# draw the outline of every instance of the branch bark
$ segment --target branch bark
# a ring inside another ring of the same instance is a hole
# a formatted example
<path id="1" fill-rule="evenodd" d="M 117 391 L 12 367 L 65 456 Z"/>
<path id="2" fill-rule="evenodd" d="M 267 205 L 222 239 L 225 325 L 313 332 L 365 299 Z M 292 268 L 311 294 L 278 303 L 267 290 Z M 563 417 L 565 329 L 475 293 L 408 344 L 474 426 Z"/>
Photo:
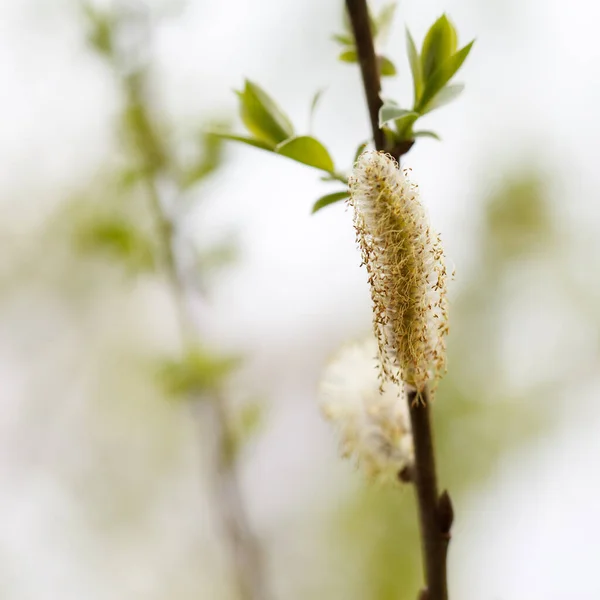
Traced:
<path id="1" fill-rule="evenodd" d="M 380 96 L 381 88 L 379 71 L 370 24 L 368 8 L 366 0 L 345 0 L 353 31 L 369 113 L 374 143 L 378 150 L 385 150 L 385 139 L 383 131 L 378 127 L 379 111 L 383 103 Z"/>
<path id="2" fill-rule="evenodd" d="M 427 389 L 420 393 L 411 388 L 407 394 L 414 443 L 415 461 L 412 476 L 417 498 L 426 593 L 424 597 L 428 600 L 448 600 L 447 577 L 447 552 L 453 518 L 452 504 L 447 490 L 439 497 L 431 420 L 429 396 Z"/>
<path id="3" fill-rule="evenodd" d="M 439 497 L 432 428 L 430 413 L 429 392 L 425 390 L 419 394 L 411 388 L 407 394 L 415 451 L 415 465 L 409 472 L 398 473 L 402 480 L 410 479 L 415 487 L 418 508 L 425 586 L 419 593 L 419 600 L 448 600 L 447 577 L 447 553 L 453 517 L 452 504 L 447 490 Z M 413 141 L 405 141 L 391 147 L 387 145 L 383 131 L 379 128 L 378 113 L 383 103 L 380 97 L 381 88 L 377 57 L 375 52 L 366 0 L 345 0 L 353 31 L 369 113 L 374 143 L 377 150 L 390 152 L 397 160 L 412 147 Z"/>
<path id="4" fill-rule="evenodd" d="M 380 96 L 381 90 L 381 84 L 379 68 L 379 59 L 376 54 L 371 29 L 368 8 L 366 0 L 346 0 L 346 6 L 353 32 L 368 108 L 374 144 L 377 150 L 389 152 L 399 162 L 401 156 L 409 151 L 414 142 L 410 140 L 388 145 L 383 131 L 379 126 L 379 111 L 383 103 Z"/>

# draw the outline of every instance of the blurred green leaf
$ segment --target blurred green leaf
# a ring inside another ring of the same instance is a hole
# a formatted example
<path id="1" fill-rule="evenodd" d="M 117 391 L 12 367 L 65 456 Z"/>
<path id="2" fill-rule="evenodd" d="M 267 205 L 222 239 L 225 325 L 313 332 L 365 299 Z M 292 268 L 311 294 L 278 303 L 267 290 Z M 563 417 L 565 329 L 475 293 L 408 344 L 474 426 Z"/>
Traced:
<path id="1" fill-rule="evenodd" d="M 350 48 L 343 51 L 338 55 L 338 59 L 343 62 L 354 63 L 358 62 L 358 57 L 356 49 Z"/>
<path id="2" fill-rule="evenodd" d="M 506 260 L 520 259 L 528 253 L 548 243 L 553 234 L 553 224 L 544 189 L 543 178 L 536 173 L 515 173 L 512 178 L 505 182 L 504 186 L 489 198 L 485 215 L 485 224 L 489 233 L 486 238 L 489 253 L 495 257 L 502 257 Z"/>
<path id="3" fill-rule="evenodd" d="M 137 271 L 153 270 L 155 263 L 155 250 L 153 240 L 137 228 L 134 223 L 128 221 L 123 217 L 115 215 L 97 217 L 82 225 L 75 231 L 75 242 L 80 252 L 89 253 L 102 253 L 118 261 L 122 261 L 124 265 Z"/>
<path id="4" fill-rule="evenodd" d="M 426 114 L 449 103 L 461 94 L 464 89 L 464 84 L 450 84 L 452 85 L 447 85 L 443 88 L 435 95 L 422 114 Z"/>
<path id="5" fill-rule="evenodd" d="M 190 169 L 185 174 L 182 183 L 184 188 L 197 183 L 211 174 L 218 168 L 222 161 L 223 147 L 224 136 L 204 131 L 201 137 L 202 155 L 201 159 Z"/>
<path id="6" fill-rule="evenodd" d="M 138 83 L 133 77 L 129 83 L 127 102 L 123 114 L 125 129 L 134 148 L 136 153 L 144 163 L 143 168 L 147 173 L 155 172 L 166 164 L 167 159 L 162 140 L 155 127 L 155 122 L 149 112 L 147 104 L 139 89 Z"/>
<path id="7" fill-rule="evenodd" d="M 277 153 L 290 158 L 299 162 L 325 171 L 334 172 L 334 163 L 326 148 L 316 138 L 309 136 L 299 136 L 287 140 L 277 146 L 275 150 Z"/>
<path id="8" fill-rule="evenodd" d="M 368 145 L 368 142 L 363 142 L 358 146 L 354 156 L 353 165 L 357 161 L 359 156 L 363 153 L 365 149 Z"/>
<path id="9" fill-rule="evenodd" d="M 413 111 L 401 108 L 395 104 L 386 103 L 380 108 L 379 115 L 379 126 L 382 127 L 387 123 L 406 116 L 407 115 L 416 115 L 417 118 L 419 115 Z"/>
<path id="10" fill-rule="evenodd" d="M 237 93 L 240 100 L 240 115 L 248 131 L 256 138 L 266 143 L 270 146 L 278 144 L 294 135 L 293 125 L 288 118 L 271 98 L 257 85 L 246 79 L 244 90 Z"/>
<path id="11" fill-rule="evenodd" d="M 439 135 L 432 131 L 426 130 L 421 130 L 423 131 L 418 131 L 413 133 L 413 138 L 422 137 L 428 137 L 434 139 L 438 141 L 442 141 Z"/>
<path id="12" fill-rule="evenodd" d="M 386 42 L 393 20 L 397 6 L 397 2 L 392 2 L 383 6 L 374 20 L 375 22 L 376 37 L 379 44 L 382 44 Z"/>
<path id="13" fill-rule="evenodd" d="M 311 102 L 309 112 L 309 130 L 313 129 L 312 128 L 313 122 L 316 109 L 325 90 L 326 89 L 319 89 L 314 95 Z"/>
<path id="14" fill-rule="evenodd" d="M 434 72 L 451 56 L 456 52 L 457 46 L 457 35 L 454 27 L 444 13 L 430 28 L 424 39 L 421 52 L 421 64 L 424 81 L 427 82 Z"/>
<path id="15" fill-rule="evenodd" d="M 211 131 L 212 134 L 226 140 L 236 141 L 256 147 L 264 150 L 273 151 L 275 150 L 275 145 L 271 144 L 259 139 L 242 136 L 225 132 Z"/>
<path id="16" fill-rule="evenodd" d="M 109 57 L 113 54 L 113 31 L 115 24 L 114 16 L 107 13 L 102 13 L 89 2 L 83 2 L 82 8 L 89 25 L 87 37 L 89 43 L 99 54 Z"/>
<path id="17" fill-rule="evenodd" d="M 174 396 L 182 396 L 188 394 L 199 394 L 216 391 L 220 386 L 225 378 L 239 363 L 238 359 L 230 357 L 220 357 L 202 348 L 191 348 L 178 360 L 167 360 L 159 368 L 158 376 L 166 392 Z"/>
<path id="18" fill-rule="evenodd" d="M 383 56 L 378 57 L 380 71 L 380 75 L 383 77 L 389 76 L 393 76 L 397 73 L 395 65 L 387 58 Z"/>
<path id="19" fill-rule="evenodd" d="M 353 36 L 350 34 L 334 34 L 332 37 L 333 40 L 344 46 L 350 46 L 354 45 L 355 42 Z"/>
<path id="20" fill-rule="evenodd" d="M 197 253 L 196 264 L 200 271 L 204 271 L 218 269 L 231 264 L 238 258 L 238 248 L 235 244 L 228 240 L 214 245 L 204 250 Z"/>
<path id="21" fill-rule="evenodd" d="M 349 192 L 345 189 L 344 191 L 336 192 L 323 196 L 317 200 L 314 204 L 312 208 L 312 214 L 313 214 L 325 207 L 349 197 Z"/>
<path id="22" fill-rule="evenodd" d="M 420 57 L 410 31 L 406 28 L 407 50 L 413 80 L 414 96 L 414 106 L 417 106 L 419 100 L 423 89 L 423 78 Z"/>
<path id="23" fill-rule="evenodd" d="M 420 115 L 414 112 L 409 113 L 404 115 L 394 121 L 396 127 L 397 133 L 396 140 L 410 140 L 414 138 L 413 129 L 412 129 L 414 124 Z"/>
<path id="24" fill-rule="evenodd" d="M 427 111 L 428 105 L 436 95 L 443 88 L 459 69 L 468 55 L 474 42 L 472 41 L 456 53 L 451 56 L 441 64 L 426 82 L 422 95 L 416 108 L 417 112 L 423 113 Z"/>

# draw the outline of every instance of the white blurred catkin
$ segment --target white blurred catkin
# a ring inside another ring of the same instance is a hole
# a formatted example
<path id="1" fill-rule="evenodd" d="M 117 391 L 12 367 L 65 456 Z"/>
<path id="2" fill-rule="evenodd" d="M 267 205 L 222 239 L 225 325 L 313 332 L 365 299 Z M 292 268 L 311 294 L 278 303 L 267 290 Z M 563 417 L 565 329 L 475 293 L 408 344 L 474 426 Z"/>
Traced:
<path id="1" fill-rule="evenodd" d="M 368 477 L 380 481 L 397 481 L 397 475 L 403 468 L 413 463 L 413 448 L 408 409 L 401 386 L 389 381 L 380 386 L 378 352 L 376 340 L 372 338 L 363 343 L 356 343 L 345 346 L 326 368 L 319 387 L 319 400 L 321 411 L 327 420 L 331 422 L 337 432 L 342 456 L 351 459 Z"/>

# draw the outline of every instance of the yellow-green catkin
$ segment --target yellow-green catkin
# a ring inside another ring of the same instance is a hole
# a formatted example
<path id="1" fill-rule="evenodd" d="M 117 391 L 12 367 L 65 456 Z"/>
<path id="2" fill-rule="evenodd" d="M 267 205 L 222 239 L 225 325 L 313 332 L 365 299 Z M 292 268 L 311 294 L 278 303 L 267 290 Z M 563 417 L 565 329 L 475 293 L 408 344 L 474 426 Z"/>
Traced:
<path id="1" fill-rule="evenodd" d="M 441 239 L 430 227 L 427 214 L 420 201 L 418 187 L 409 180 L 406 171 L 401 171 L 393 158 L 385 153 L 368 151 L 361 155 L 355 165 L 349 184 L 351 197 L 348 203 L 354 208 L 354 223 L 363 261 L 367 270 L 373 304 L 374 331 L 378 342 L 383 378 L 396 383 L 402 381 L 422 392 L 428 383 L 435 383 L 444 374 L 446 366 L 445 338 L 448 332 L 447 303 L 447 273 Z"/>

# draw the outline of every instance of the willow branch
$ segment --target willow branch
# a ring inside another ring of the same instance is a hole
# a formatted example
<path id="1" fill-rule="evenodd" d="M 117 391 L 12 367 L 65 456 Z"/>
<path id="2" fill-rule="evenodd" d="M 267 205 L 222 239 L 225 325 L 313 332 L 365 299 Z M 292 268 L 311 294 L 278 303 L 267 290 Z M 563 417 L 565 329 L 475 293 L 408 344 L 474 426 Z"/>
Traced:
<path id="1" fill-rule="evenodd" d="M 414 442 L 415 460 L 412 472 L 412 479 L 415 486 L 419 516 L 420 530 L 426 591 L 422 598 L 429 600 L 448 600 L 447 579 L 447 553 L 453 516 L 451 501 L 447 491 L 439 496 L 430 410 L 429 394 L 426 390 L 418 394 L 414 389 L 410 389 L 407 394 L 408 403 Z"/>
<path id="2" fill-rule="evenodd" d="M 233 563 L 235 578 L 239 596 L 243 600 L 268 600 L 269 596 L 268 588 L 264 575 L 264 569 L 261 550 L 249 524 L 242 497 L 234 461 L 231 459 L 232 435 L 223 397 L 216 395 L 210 403 L 213 414 L 213 429 L 216 441 L 216 479 L 215 483 L 216 503 Z M 186 346 L 193 343 L 193 325 L 185 305 L 186 285 L 179 273 L 176 256 L 173 247 L 173 227 L 163 210 L 154 177 L 147 175 L 145 182 L 158 233 L 161 239 L 162 257 L 162 266 L 171 288 L 175 304 L 182 342 Z"/>
<path id="3" fill-rule="evenodd" d="M 419 596 L 420 600 L 448 600 L 447 579 L 447 553 L 453 516 L 451 500 L 447 492 L 439 496 L 430 410 L 429 395 L 427 390 L 418 394 L 413 389 L 407 393 L 415 452 L 415 464 L 410 473 L 403 472 L 398 475 L 403 480 L 409 479 L 414 483 L 418 507 L 425 585 Z M 370 118 L 374 143 L 377 150 L 390 152 L 397 160 L 411 148 L 413 141 L 399 142 L 391 147 L 387 145 L 383 131 L 379 128 L 378 113 L 383 103 L 380 97 L 381 87 L 378 62 L 374 46 L 366 0 L 346 0 L 346 5 L 352 26 Z"/>
<path id="4" fill-rule="evenodd" d="M 387 143 L 383 130 L 379 126 L 379 111 L 383 103 L 380 95 L 381 91 L 381 82 L 379 68 L 380 60 L 376 53 L 371 28 L 368 8 L 366 0 L 346 0 L 346 6 L 353 32 L 369 114 L 374 145 L 378 151 L 387 151 L 399 161 L 401 156 L 410 150 L 414 142 L 413 140 L 405 140 L 394 143 Z"/>
<path id="5" fill-rule="evenodd" d="M 385 150 L 385 139 L 383 131 L 379 127 L 379 111 L 383 103 L 380 96 L 381 87 L 377 56 L 376 56 L 370 24 L 368 8 L 366 0 L 346 0 L 346 5 L 354 36 L 369 113 L 374 143 L 377 150 Z"/>

